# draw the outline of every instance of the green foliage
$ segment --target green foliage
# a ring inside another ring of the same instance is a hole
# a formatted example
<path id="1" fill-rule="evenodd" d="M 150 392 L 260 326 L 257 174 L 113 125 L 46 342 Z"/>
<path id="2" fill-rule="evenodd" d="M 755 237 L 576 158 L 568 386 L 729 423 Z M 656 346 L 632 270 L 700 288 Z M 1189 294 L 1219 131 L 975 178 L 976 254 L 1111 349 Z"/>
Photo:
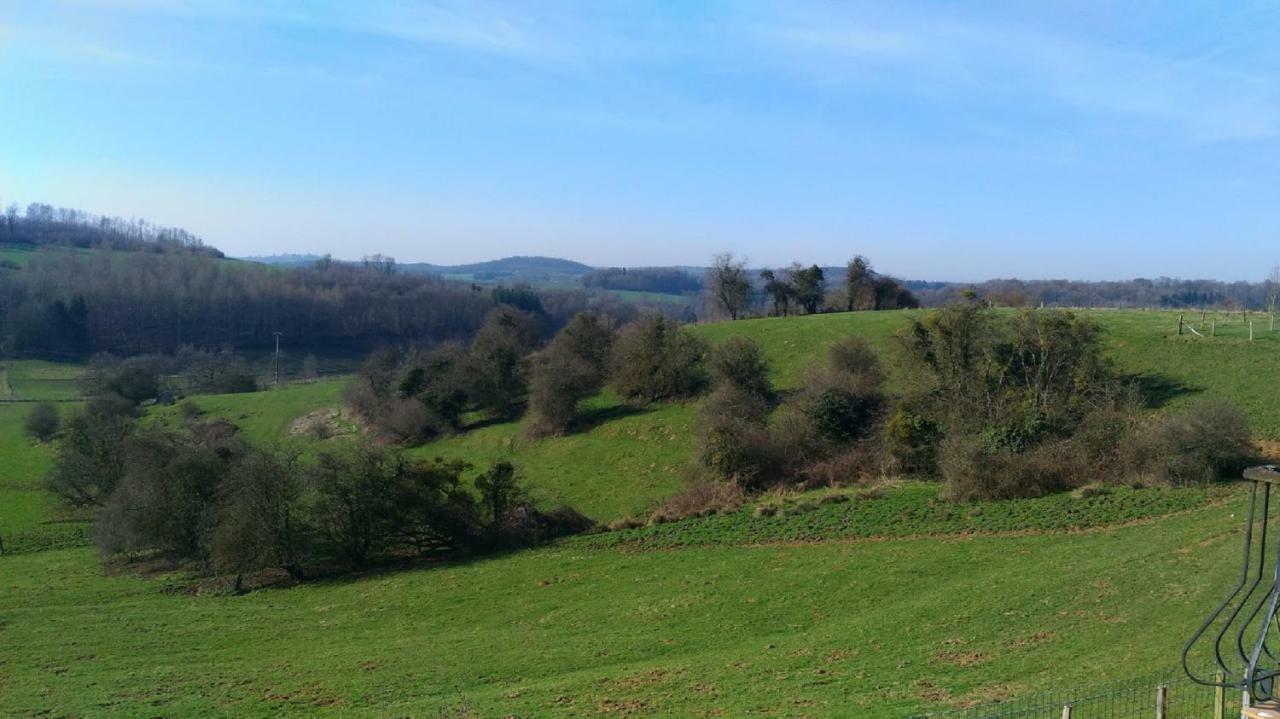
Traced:
<path id="1" fill-rule="evenodd" d="M 481 408 L 499 417 L 513 417 L 524 400 L 527 389 L 528 356 L 540 343 L 545 330 L 540 320 L 532 314 L 503 305 L 491 311 L 472 343 L 468 357 L 469 386 L 471 399 Z"/>
<path id="2" fill-rule="evenodd" d="M 24 432 L 31 438 L 40 442 L 48 442 L 56 436 L 60 425 L 60 418 L 56 405 L 48 402 L 34 404 L 23 423 Z"/>
<path id="3" fill-rule="evenodd" d="M 697 462 L 723 479 L 739 483 L 747 488 L 756 489 L 780 479 L 781 467 L 780 448 L 768 431 L 766 423 L 771 409 L 766 400 L 733 384 L 725 383 L 716 388 L 703 402 L 698 418 L 698 435 L 695 456 Z"/>
<path id="4" fill-rule="evenodd" d="M 692 396 L 702 390 L 707 379 L 703 361 L 706 350 L 705 343 L 685 329 L 657 314 L 635 320 L 622 328 L 615 346 L 612 361 L 611 381 L 618 393 L 626 399 L 647 402 Z"/>
<path id="5" fill-rule="evenodd" d="M 770 368 L 757 342 L 745 337 L 731 337 L 713 348 L 708 356 L 707 364 L 712 381 L 716 386 L 730 386 L 767 400 L 773 397 L 774 391 L 770 377 Z"/>
<path id="6" fill-rule="evenodd" d="M 807 314 L 814 314 L 818 312 L 825 298 L 825 279 L 823 271 L 817 264 L 806 268 L 794 267 L 790 273 L 793 298 L 796 303 L 803 307 Z"/>
<path id="7" fill-rule="evenodd" d="M 277 454 L 270 452 L 250 452 L 238 461 L 219 486 L 217 521 L 210 547 L 212 567 L 218 573 L 234 574 L 280 566 L 296 579 L 304 577 L 303 562 L 308 553 L 311 527 L 303 505 L 303 482 L 297 456 L 293 454 Z"/>
<path id="8" fill-rule="evenodd" d="M 613 329 L 595 315 L 579 314 L 545 348 L 533 356 L 530 377 L 528 418 L 530 435 L 541 437 L 567 432 L 578 417 L 580 402 L 598 392 L 603 384 L 613 345 Z"/>
<path id="9" fill-rule="evenodd" d="M 129 408 L 108 398 L 93 400 L 82 410 L 72 415 L 65 423 L 61 438 L 56 448 L 54 464 L 46 478 L 46 488 L 68 506 L 85 507 L 101 505 L 121 481 L 127 470 L 126 441 L 133 431 L 136 421 Z"/>

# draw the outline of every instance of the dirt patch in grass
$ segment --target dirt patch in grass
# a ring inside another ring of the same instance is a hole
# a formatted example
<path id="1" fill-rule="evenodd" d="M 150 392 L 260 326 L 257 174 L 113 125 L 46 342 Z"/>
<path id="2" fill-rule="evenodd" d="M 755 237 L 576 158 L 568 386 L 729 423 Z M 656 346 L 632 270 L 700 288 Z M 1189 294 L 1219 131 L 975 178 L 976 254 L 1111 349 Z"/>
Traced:
<path id="1" fill-rule="evenodd" d="M 305 414 L 294 419 L 289 425 L 289 436 L 305 437 L 317 440 L 324 440 L 339 436 L 351 434 L 356 431 L 355 425 L 343 415 L 342 411 L 336 408 L 323 408 Z"/>

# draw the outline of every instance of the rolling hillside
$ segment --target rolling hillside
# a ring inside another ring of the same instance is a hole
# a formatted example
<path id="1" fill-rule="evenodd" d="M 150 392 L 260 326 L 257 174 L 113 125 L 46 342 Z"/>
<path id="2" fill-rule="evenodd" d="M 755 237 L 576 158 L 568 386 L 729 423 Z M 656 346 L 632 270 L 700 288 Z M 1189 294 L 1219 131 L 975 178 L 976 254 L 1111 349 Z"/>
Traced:
<path id="1" fill-rule="evenodd" d="M 18 649 L 5 654 L 0 704 L 18 714 L 225 716 L 331 715 L 522 716 L 838 716 L 887 717 L 1164 670 L 1174 665 L 1180 643 L 1228 582 L 1236 554 L 1241 493 L 1234 488 L 1120 490 L 1098 497 L 1061 495 L 1026 502 L 947 505 L 933 501 L 936 485 L 911 483 L 834 503 L 818 496 L 760 499 L 783 508 L 776 516 L 756 517 L 752 507 L 717 517 L 566 540 L 537 550 L 445 566 L 366 575 L 228 597 L 211 584 L 193 596 L 182 577 L 103 575 L 97 556 L 84 547 L 0 556 L 0 645 Z M 523 438 L 517 423 L 494 425 L 415 450 L 487 463 L 500 457 L 516 462 L 544 501 L 566 500 L 601 520 L 641 513 L 677 488 L 689 451 L 695 403 L 626 408 L 606 393 L 594 400 L 595 423 L 582 434 L 534 443 Z M 1280 359 L 1280 337 L 1262 331 L 1252 344 L 1239 324 L 1221 327 L 1213 341 L 1176 335 L 1176 314 L 1100 311 L 1117 365 L 1163 390 L 1169 407 L 1215 393 L 1241 402 L 1261 435 L 1280 438 L 1280 411 L 1267 401 Z M 864 335 L 883 352 L 892 377 L 894 336 L 906 313 L 861 313 L 703 325 L 694 329 L 714 342 L 739 332 L 759 338 L 782 385 L 794 385 L 823 346 L 847 332 Z M 228 418 L 257 440 L 317 446 L 288 431 L 296 417 L 340 404 L 341 380 L 257 393 L 196 398 L 206 414 Z M 19 424 L 29 404 L 0 404 L 0 449 L 19 460 L 0 476 L 0 525 L 45 532 L 59 516 L 37 487 L 49 453 L 21 436 Z M 31 388 L 66 371 L 66 366 L 19 365 L 18 374 Z M 155 409 L 149 421 L 168 421 L 174 408 Z"/>

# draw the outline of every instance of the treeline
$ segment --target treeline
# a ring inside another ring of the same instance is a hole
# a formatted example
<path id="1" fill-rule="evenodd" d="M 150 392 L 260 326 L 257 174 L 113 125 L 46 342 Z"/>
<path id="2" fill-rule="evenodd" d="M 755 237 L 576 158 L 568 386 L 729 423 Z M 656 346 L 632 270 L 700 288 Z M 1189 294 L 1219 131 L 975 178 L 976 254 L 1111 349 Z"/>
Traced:
<path id="1" fill-rule="evenodd" d="M 555 327 L 590 305 L 618 314 L 630 311 L 615 298 L 570 291 L 535 292 L 527 288 L 494 288 L 396 272 L 389 258 L 376 258 L 354 265 L 323 260 L 307 267 L 283 269 L 219 259 L 197 254 L 165 255 L 142 253 L 78 253 L 50 251 L 34 253 L 21 270 L 0 270 L 0 352 L 11 355 L 56 358 L 83 358 L 102 351 L 124 356 L 152 353 L 172 353 L 184 345 L 206 350 L 262 350 L 274 344 L 274 332 L 284 333 L 288 347 L 306 350 L 368 350 L 382 344 L 429 345 L 468 338 L 479 328 L 489 310 L 502 303 L 518 303 Z"/>
<path id="2" fill-rule="evenodd" d="M 701 279 L 682 270 L 674 268 L 606 268 L 593 271 L 583 276 L 582 280 L 583 286 L 602 289 L 638 291 L 677 295 L 698 293 L 703 289 L 703 283 Z"/>
<path id="3" fill-rule="evenodd" d="M 782 316 L 828 312 L 879 310 L 914 308 L 920 306 L 919 300 L 901 281 L 874 271 L 866 257 L 856 256 L 850 260 L 840 281 L 833 285 L 827 276 L 827 270 L 815 264 L 806 267 L 796 263 L 782 270 L 762 269 L 755 275 L 747 269 L 745 261 L 726 253 L 714 257 L 706 279 L 707 299 L 712 312 L 733 320 L 758 315 Z"/>
<path id="4" fill-rule="evenodd" d="M 155 225 L 144 220 L 101 216 L 70 208 L 55 207 L 42 203 L 31 203 L 23 210 L 11 202 L 6 208 L 0 222 L 0 243 L 38 246 L 51 245 L 86 249 L 99 248 L 122 251 L 179 252 L 201 254 L 214 257 L 223 257 L 219 250 L 205 245 L 199 237 L 183 229 Z"/>
<path id="5" fill-rule="evenodd" d="M 1273 272 L 1271 278 L 1262 282 L 1225 282 L 1213 280 L 1187 280 L 1167 278 L 1089 282 L 1085 281 L 996 279 L 974 284 L 910 282 L 906 283 L 925 306 L 948 306 L 973 295 L 995 306 L 1016 307 L 1036 306 L 1057 307 L 1087 307 L 1252 310 L 1276 311 L 1280 292 L 1280 274 Z"/>
<path id="6" fill-rule="evenodd" d="M 242 440 L 235 425 L 224 421 L 204 421 L 193 408 L 178 431 L 141 423 L 133 404 L 117 396 L 102 396 L 72 415 L 58 431 L 54 462 L 46 486 L 68 506 L 92 511 L 94 541 L 104 556 L 162 556 L 204 573 L 233 576 L 238 590 L 244 575 L 261 570 L 283 570 L 296 580 L 343 566 L 362 567 L 374 561 L 440 554 L 469 553 L 531 545 L 591 527 L 591 521 L 567 506 L 544 512 L 531 503 L 512 464 L 499 462 L 480 475 L 469 488 L 460 478 L 470 467 L 463 462 L 411 458 L 398 451 L 365 446 L 344 452 L 324 452 L 305 462 L 298 455 L 255 448 Z"/>
<path id="7" fill-rule="evenodd" d="M 573 431 L 585 418 L 580 403 L 609 384 L 625 399 L 644 402 L 694 395 L 706 383 L 701 364 L 705 346 L 680 326 L 660 315 L 647 315 L 623 324 L 618 317 L 588 312 L 580 313 L 556 333 L 535 315 L 512 306 L 493 309 L 470 344 L 448 343 L 427 351 L 387 347 L 372 354 L 346 391 L 346 400 L 355 413 L 388 440 L 414 444 L 442 434 L 466 431 L 469 416 L 480 421 L 509 420 L 525 415 L 527 433 L 535 438 Z"/>

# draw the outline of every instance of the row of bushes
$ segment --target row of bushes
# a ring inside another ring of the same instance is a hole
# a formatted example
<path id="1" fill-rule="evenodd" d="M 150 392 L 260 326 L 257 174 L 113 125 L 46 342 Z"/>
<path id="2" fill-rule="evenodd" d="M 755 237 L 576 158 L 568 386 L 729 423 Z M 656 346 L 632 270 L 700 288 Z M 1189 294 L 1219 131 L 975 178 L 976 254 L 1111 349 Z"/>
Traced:
<path id="1" fill-rule="evenodd" d="M 852 336 L 834 344 L 824 364 L 813 369 L 798 389 L 781 395 L 769 385 L 769 370 L 757 345 L 744 338 L 733 338 L 709 353 L 714 388 L 699 412 L 696 464 L 717 478 L 734 482 L 749 491 L 776 485 L 840 484 L 878 475 L 941 476 L 952 500 L 1030 497 L 1094 483 L 1187 483 L 1208 481 L 1239 470 L 1254 458 L 1247 420 L 1239 409 L 1221 400 L 1199 401 L 1180 414 L 1152 414 L 1136 385 L 1117 372 L 1104 357 L 1099 326 L 1065 311 L 1028 310 L 1005 319 L 973 304 L 933 312 L 913 323 L 901 339 L 900 393 L 888 395 L 879 359 L 865 342 Z"/>
<path id="2" fill-rule="evenodd" d="M 351 408 L 385 437 L 396 442 L 416 442 L 465 428 L 466 413 L 475 412 L 486 418 L 510 419 L 526 412 L 528 433 L 536 437 L 568 433 L 583 419 L 580 404 L 608 384 L 627 400 L 644 402 L 690 396 L 702 390 L 708 378 L 703 365 L 706 345 L 670 320 L 658 315 L 644 316 L 617 329 L 610 317 L 582 312 L 547 341 L 547 331 L 536 315 L 508 305 L 493 310 L 469 346 L 447 343 L 426 352 L 410 349 L 384 348 L 370 356 L 345 394 Z"/>
<path id="3" fill-rule="evenodd" d="M 250 447 L 230 422 L 189 420 L 179 432 L 140 425 L 127 402 L 97 400 L 69 419 L 58 446 L 47 486 L 69 505 L 93 509 L 93 541 L 106 556 L 156 552 L 213 573 L 238 575 L 258 569 L 279 568 L 301 578 L 310 566 L 344 563 L 360 567 L 380 557 L 437 552 L 478 551 L 529 545 L 588 528 L 591 521 L 566 506 L 548 513 L 537 509 L 521 487 L 514 466 L 498 462 L 475 480 L 473 490 L 462 481 L 466 463 L 411 458 L 397 451 L 366 446 L 347 452 L 324 452 L 308 463 L 295 455 Z"/>

